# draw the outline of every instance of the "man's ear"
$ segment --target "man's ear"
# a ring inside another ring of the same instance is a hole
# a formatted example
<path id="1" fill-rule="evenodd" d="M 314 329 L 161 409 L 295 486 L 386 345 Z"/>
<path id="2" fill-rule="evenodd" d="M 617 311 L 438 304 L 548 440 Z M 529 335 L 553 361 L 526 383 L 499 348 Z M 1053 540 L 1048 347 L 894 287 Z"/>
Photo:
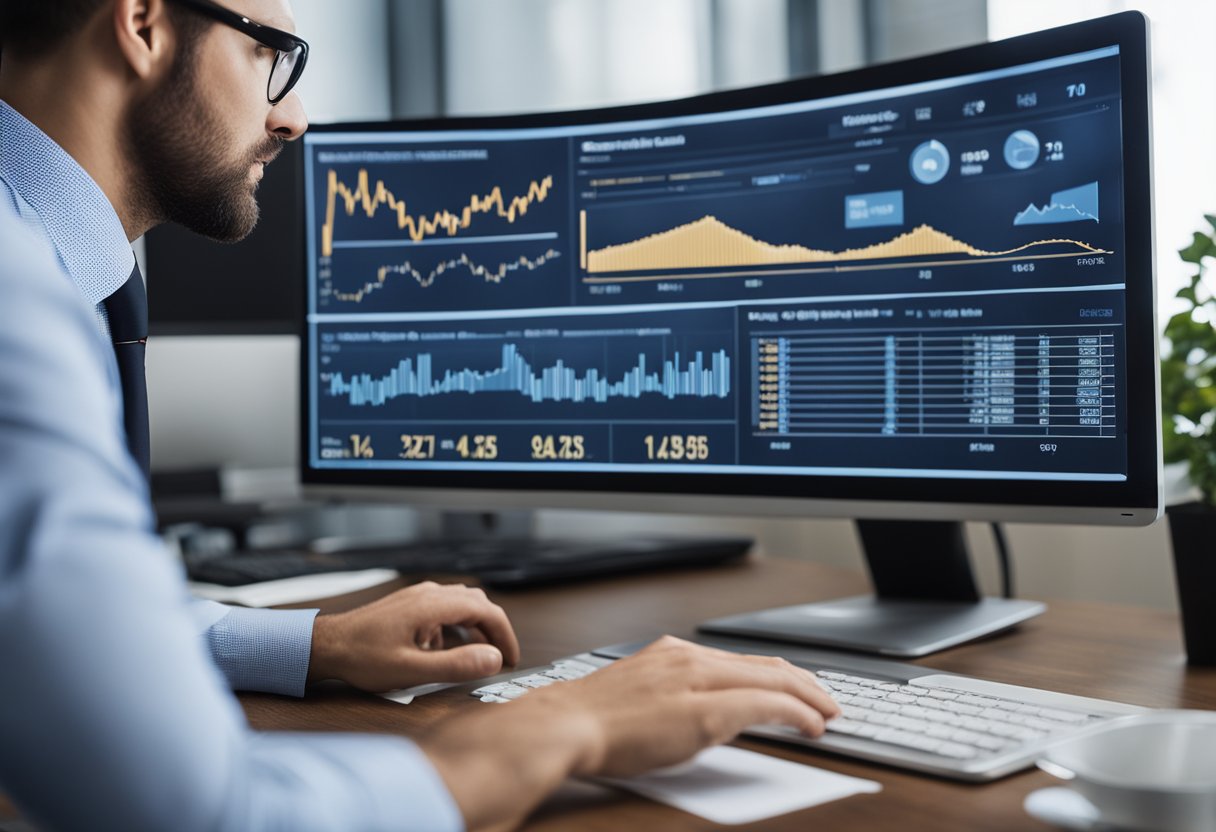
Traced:
<path id="1" fill-rule="evenodd" d="M 167 0 L 114 0 L 113 11 L 113 23 L 118 49 L 135 75 L 143 79 L 150 79 L 166 73 L 171 66 L 176 45 L 175 32 L 168 15 Z"/>

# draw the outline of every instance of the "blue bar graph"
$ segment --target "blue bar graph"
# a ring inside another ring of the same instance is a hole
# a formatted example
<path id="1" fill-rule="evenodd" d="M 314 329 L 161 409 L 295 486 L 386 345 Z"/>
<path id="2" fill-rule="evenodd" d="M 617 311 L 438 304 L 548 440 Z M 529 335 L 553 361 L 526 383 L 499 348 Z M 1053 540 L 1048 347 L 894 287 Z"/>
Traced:
<path id="1" fill-rule="evenodd" d="M 403 358 L 386 375 L 375 377 L 367 373 L 360 373 L 349 378 L 339 372 L 329 375 L 328 396 L 346 398 L 351 406 L 381 406 L 400 397 L 427 397 L 463 393 L 514 392 L 536 402 L 605 402 L 613 398 L 640 398 L 644 395 L 660 395 L 668 399 L 691 397 L 726 399 L 730 394 L 731 362 L 725 350 L 713 351 L 707 367 L 703 351 L 696 351 L 691 361 L 684 362 L 678 351 L 656 371 L 649 373 L 645 354 L 638 354 L 636 365 L 617 380 L 610 380 L 594 367 L 581 373 L 559 359 L 554 365 L 536 371 L 519 352 L 515 343 L 502 345 L 500 367 L 487 371 L 466 369 L 446 371 L 437 379 L 431 353 L 420 353 L 415 358 Z"/>

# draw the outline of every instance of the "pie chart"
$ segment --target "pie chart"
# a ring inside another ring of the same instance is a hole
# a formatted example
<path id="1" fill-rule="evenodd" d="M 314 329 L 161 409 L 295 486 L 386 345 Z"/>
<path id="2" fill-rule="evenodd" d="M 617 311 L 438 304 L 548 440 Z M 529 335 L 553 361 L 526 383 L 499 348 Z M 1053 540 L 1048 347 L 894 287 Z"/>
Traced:
<path id="1" fill-rule="evenodd" d="M 1040 149 L 1040 143 L 1036 135 L 1028 130 L 1017 130 L 1009 135 L 1004 145 L 1004 157 L 1008 165 L 1015 170 L 1024 170 L 1035 164 L 1039 157 Z"/>
<path id="2" fill-rule="evenodd" d="M 915 179 L 923 184 L 929 185 L 937 183 L 945 176 L 949 169 L 950 157 L 948 150 L 940 141 L 931 140 L 918 145 L 913 151 L 909 160 L 910 172 Z"/>

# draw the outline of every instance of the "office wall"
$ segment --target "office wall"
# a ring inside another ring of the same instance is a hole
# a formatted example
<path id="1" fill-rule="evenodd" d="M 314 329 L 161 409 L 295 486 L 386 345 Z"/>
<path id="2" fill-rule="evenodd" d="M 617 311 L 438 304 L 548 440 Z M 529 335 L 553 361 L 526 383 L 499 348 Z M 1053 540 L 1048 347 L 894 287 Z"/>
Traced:
<path id="1" fill-rule="evenodd" d="M 1005 527 L 1013 564 L 1016 592 L 1025 598 L 1106 601 L 1175 610 L 1176 606 L 1175 585 L 1169 552 L 1168 531 L 1164 523 L 1141 529 L 1011 524 Z M 661 534 L 737 534 L 754 536 L 762 554 L 801 558 L 864 572 L 864 563 L 852 524 L 847 521 L 646 515 L 607 515 L 585 512 L 545 512 L 540 520 L 544 532 L 555 535 L 598 534 L 608 536 L 631 532 Z M 967 536 L 978 578 L 985 593 L 1000 593 L 1000 581 L 991 531 L 986 523 L 968 523 Z"/>

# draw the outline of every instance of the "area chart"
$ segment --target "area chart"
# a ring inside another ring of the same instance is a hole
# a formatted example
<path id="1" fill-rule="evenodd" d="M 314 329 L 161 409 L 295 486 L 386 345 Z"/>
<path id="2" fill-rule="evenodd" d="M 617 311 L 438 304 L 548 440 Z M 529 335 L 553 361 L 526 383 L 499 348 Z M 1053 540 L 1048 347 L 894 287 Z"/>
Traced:
<path id="1" fill-rule="evenodd" d="M 1040 252 L 1058 256 L 1060 247 L 1068 249 L 1067 254 L 1096 254 L 1109 252 L 1081 241 L 1061 238 L 1041 239 L 1003 250 L 986 250 L 962 241 L 928 225 L 920 225 L 889 240 L 867 246 L 836 251 L 816 249 L 794 244 L 774 244 L 757 239 L 708 215 L 695 221 L 638 240 L 588 251 L 586 257 L 587 273 L 755 266 L 803 263 L 821 263 L 936 256 L 955 256 L 978 259 L 1014 256 L 1031 257 Z"/>

